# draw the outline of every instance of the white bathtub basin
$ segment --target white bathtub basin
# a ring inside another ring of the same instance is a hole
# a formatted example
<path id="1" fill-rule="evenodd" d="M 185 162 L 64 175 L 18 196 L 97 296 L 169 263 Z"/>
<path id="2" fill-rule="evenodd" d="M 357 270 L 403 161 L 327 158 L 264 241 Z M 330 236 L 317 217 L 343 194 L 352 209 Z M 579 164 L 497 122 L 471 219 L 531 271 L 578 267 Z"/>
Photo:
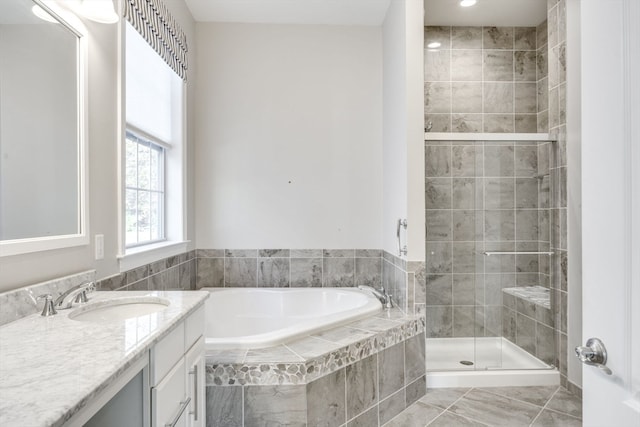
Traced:
<path id="1" fill-rule="evenodd" d="M 213 293 L 206 303 L 206 348 L 224 349 L 229 348 L 263 348 L 283 343 L 308 334 L 370 316 L 382 310 L 381 303 L 370 293 L 351 288 L 202 288 Z"/>

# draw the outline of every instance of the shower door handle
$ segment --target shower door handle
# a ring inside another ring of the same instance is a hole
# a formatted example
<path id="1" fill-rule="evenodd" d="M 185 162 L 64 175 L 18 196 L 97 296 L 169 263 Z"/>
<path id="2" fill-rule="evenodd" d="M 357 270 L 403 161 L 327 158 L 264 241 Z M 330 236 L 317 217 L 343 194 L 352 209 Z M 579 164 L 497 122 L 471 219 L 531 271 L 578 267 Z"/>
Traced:
<path id="1" fill-rule="evenodd" d="M 587 365 L 594 366 L 599 368 L 608 375 L 612 375 L 612 371 L 606 366 L 607 356 L 606 348 L 600 339 L 596 338 L 589 338 L 587 341 L 585 346 L 576 346 L 575 351 L 576 355 L 581 362 Z"/>
<path id="2" fill-rule="evenodd" d="M 399 254 L 400 256 L 408 254 L 407 253 L 407 247 L 406 245 L 402 246 L 401 239 L 401 228 L 403 228 L 407 229 L 408 224 L 406 219 L 398 219 L 397 222 L 397 227 L 396 234 L 398 242 L 398 248 Z"/>

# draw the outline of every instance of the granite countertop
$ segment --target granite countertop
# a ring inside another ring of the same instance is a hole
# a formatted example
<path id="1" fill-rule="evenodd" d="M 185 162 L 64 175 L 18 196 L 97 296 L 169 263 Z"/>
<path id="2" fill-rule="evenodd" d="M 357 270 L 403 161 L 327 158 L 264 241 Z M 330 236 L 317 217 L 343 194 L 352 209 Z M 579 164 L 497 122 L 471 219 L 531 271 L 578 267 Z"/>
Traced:
<path id="1" fill-rule="evenodd" d="M 66 422 L 135 362 L 142 358 L 151 347 L 200 306 L 209 297 L 209 292 L 193 291 L 119 291 L 113 292 L 96 292 L 90 295 L 91 302 L 121 297 L 146 296 L 155 296 L 168 299 L 171 305 L 157 313 L 107 324 L 77 321 L 67 317 L 73 309 L 59 311 L 56 316 L 43 317 L 38 314 L 28 316 L 0 327 L 0 426 L 59 426 Z"/>

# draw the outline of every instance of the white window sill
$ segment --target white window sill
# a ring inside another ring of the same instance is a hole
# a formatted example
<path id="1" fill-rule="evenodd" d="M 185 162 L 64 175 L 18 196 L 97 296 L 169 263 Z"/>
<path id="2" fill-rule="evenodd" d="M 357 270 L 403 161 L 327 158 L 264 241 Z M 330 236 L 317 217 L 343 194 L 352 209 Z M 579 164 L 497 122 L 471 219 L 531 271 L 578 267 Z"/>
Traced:
<path id="1" fill-rule="evenodd" d="M 166 241 L 158 243 L 127 249 L 125 254 L 118 256 L 120 272 L 124 272 L 159 260 L 186 252 L 189 241 Z"/>

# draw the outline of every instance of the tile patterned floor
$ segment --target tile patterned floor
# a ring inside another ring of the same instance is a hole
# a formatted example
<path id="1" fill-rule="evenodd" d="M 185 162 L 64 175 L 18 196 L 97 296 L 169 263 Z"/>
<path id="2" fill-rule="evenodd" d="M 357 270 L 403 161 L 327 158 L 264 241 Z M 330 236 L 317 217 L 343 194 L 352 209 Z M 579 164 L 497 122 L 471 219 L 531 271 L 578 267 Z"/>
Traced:
<path id="1" fill-rule="evenodd" d="M 470 426 L 484 427 L 489 426 L 576 427 L 582 427 L 581 414 L 582 410 L 581 399 L 568 392 L 564 388 L 552 386 L 553 387 L 514 387 L 429 389 L 426 395 L 386 424 L 385 427 L 447 427 Z"/>

